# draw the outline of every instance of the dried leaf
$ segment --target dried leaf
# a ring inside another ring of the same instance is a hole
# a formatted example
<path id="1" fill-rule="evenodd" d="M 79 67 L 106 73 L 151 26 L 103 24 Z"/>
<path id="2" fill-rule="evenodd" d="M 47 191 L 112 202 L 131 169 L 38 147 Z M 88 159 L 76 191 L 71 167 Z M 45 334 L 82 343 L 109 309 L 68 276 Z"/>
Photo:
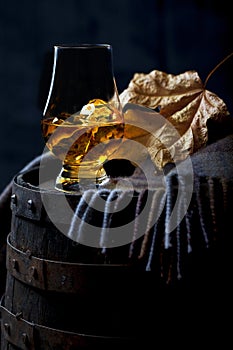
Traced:
<path id="1" fill-rule="evenodd" d="M 128 88 L 120 94 L 120 99 L 123 106 L 130 104 L 147 107 L 147 111 L 136 112 L 136 109 L 129 105 L 125 112 L 126 132 L 126 138 L 140 140 L 147 147 L 152 160 L 157 167 L 161 169 L 169 162 L 175 162 L 183 160 L 189 155 L 206 145 L 208 138 L 208 132 L 207 123 L 208 119 L 212 119 L 221 122 L 230 117 L 226 104 L 215 94 L 206 89 L 196 71 L 188 71 L 178 75 L 169 74 L 156 70 L 152 70 L 149 74 L 139 73 L 134 74 L 133 78 L 130 82 Z M 153 124 L 153 131 L 148 132 L 148 123 Z M 156 113 L 152 111 L 157 109 L 159 106 L 160 112 Z M 143 126 L 138 129 L 138 123 Z M 136 126 L 134 125 L 137 119 Z M 158 114 L 160 117 L 158 121 Z"/>

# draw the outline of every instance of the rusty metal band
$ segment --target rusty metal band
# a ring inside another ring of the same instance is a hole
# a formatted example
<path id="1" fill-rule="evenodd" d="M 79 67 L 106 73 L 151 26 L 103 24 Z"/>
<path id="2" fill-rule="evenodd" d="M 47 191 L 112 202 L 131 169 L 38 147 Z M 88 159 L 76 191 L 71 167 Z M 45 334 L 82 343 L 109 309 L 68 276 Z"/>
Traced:
<path id="1" fill-rule="evenodd" d="M 134 270 L 133 266 L 121 264 L 91 264 L 73 263 L 43 259 L 30 255 L 30 251 L 24 252 L 14 247 L 10 242 L 10 233 L 7 238 L 7 244 L 6 265 L 8 272 L 18 280 L 31 286 L 42 290 L 59 292 L 60 293 L 84 293 L 92 287 L 93 287 L 93 279 L 98 278 L 99 281 L 108 284 L 110 280 L 114 281 L 114 277 L 121 276 L 122 279 L 129 277 Z M 103 289 L 103 285 L 101 283 L 94 287 Z"/>
<path id="2" fill-rule="evenodd" d="M 48 327 L 30 322 L 20 317 L 20 315 L 14 314 L 5 308 L 2 300 L 1 302 L 0 308 L 2 315 L 2 335 L 6 341 L 22 350 L 34 350 L 38 349 L 43 350 L 39 344 L 46 344 L 47 348 L 55 349 L 62 347 L 63 350 L 72 350 L 77 347 L 79 349 L 98 349 L 99 347 L 110 349 L 120 346 L 127 346 L 127 348 L 135 342 L 135 338 L 121 337 L 115 337 L 96 335 L 89 335 L 65 331 Z"/>
<path id="3" fill-rule="evenodd" d="M 11 209 L 13 214 L 37 221 L 40 221 L 42 217 L 43 207 L 41 199 L 41 195 L 39 191 L 33 190 L 22 186 L 16 183 L 16 178 L 13 184 L 11 200 Z"/>
<path id="4" fill-rule="evenodd" d="M 30 185 L 27 178 L 27 172 L 26 174 L 20 174 L 14 178 L 12 190 L 11 201 L 11 210 L 13 215 L 35 221 L 36 222 L 43 222 L 50 223 L 50 219 L 47 214 L 43 205 L 43 202 L 46 201 L 48 207 L 52 207 L 58 213 L 57 217 L 60 223 L 67 225 L 67 218 L 63 215 L 61 202 L 62 204 L 64 200 L 64 194 L 59 191 L 43 190 L 38 187 Z M 76 208 L 77 204 L 82 196 L 78 194 L 72 195 L 65 195 L 67 201 L 72 207 Z M 42 202 L 41 194 L 44 197 Z M 24 175 L 26 177 L 24 180 Z"/>
<path id="5" fill-rule="evenodd" d="M 11 344 L 16 345 L 20 349 L 24 350 L 28 350 L 28 346 L 30 343 L 30 349 L 35 350 L 34 335 L 34 329 L 33 324 L 25 321 L 16 315 L 13 314 L 6 309 L 3 305 L 3 301 L 1 301 L 0 309 L 2 316 L 2 336 Z"/>

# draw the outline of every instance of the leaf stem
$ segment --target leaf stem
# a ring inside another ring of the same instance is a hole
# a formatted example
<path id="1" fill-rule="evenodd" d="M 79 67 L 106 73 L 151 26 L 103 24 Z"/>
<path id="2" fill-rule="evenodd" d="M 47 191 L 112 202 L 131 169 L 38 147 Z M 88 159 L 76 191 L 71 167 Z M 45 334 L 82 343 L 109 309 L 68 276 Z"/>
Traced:
<path id="1" fill-rule="evenodd" d="M 223 59 L 220 63 L 216 65 L 214 69 L 212 69 L 210 73 L 208 75 L 204 83 L 204 88 L 206 88 L 207 83 L 209 79 L 218 68 L 223 64 L 232 56 L 233 56 L 233 52 L 230 53 L 230 54 Z"/>

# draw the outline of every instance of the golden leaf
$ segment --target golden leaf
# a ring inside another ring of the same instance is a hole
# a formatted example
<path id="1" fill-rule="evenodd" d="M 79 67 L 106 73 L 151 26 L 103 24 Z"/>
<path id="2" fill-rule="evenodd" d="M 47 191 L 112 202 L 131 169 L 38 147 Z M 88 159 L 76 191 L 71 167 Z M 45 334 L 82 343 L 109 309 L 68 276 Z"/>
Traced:
<path id="1" fill-rule="evenodd" d="M 223 101 L 215 94 L 205 89 L 205 85 L 202 82 L 197 72 L 193 70 L 177 75 L 169 74 L 156 70 L 152 70 L 149 74 L 139 73 L 135 73 L 127 88 L 120 94 L 120 98 L 122 105 L 125 110 L 126 138 L 139 140 L 143 145 L 147 147 L 151 158 L 154 163 L 160 170 L 169 162 L 176 162 L 182 160 L 202 147 L 205 146 L 208 140 L 208 132 L 207 123 L 208 119 L 212 119 L 221 123 L 230 117 L 227 107 Z M 146 107 L 145 111 L 135 108 L 135 105 Z M 148 123 L 153 124 L 153 130 L 148 131 Z M 154 112 L 159 108 L 159 113 Z M 135 126 L 135 119 L 137 122 Z"/>

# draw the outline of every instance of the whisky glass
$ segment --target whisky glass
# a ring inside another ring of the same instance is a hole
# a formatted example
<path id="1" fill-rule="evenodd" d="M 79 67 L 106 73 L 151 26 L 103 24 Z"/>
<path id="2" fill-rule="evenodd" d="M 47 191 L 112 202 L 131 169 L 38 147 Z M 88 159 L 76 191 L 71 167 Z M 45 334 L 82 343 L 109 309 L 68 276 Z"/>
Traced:
<path id="1" fill-rule="evenodd" d="M 79 191 L 81 187 L 97 187 L 108 177 L 103 165 L 114 153 L 122 141 L 124 134 L 124 120 L 113 70 L 113 61 L 112 46 L 108 44 L 82 44 L 78 45 L 60 45 L 54 46 L 54 60 L 50 88 L 41 123 L 43 137 L 47 147 L 52 153 L 62 161 L 62 168 L 55 181 L 55 188 L 62 191 L 69 192 Z"/>

